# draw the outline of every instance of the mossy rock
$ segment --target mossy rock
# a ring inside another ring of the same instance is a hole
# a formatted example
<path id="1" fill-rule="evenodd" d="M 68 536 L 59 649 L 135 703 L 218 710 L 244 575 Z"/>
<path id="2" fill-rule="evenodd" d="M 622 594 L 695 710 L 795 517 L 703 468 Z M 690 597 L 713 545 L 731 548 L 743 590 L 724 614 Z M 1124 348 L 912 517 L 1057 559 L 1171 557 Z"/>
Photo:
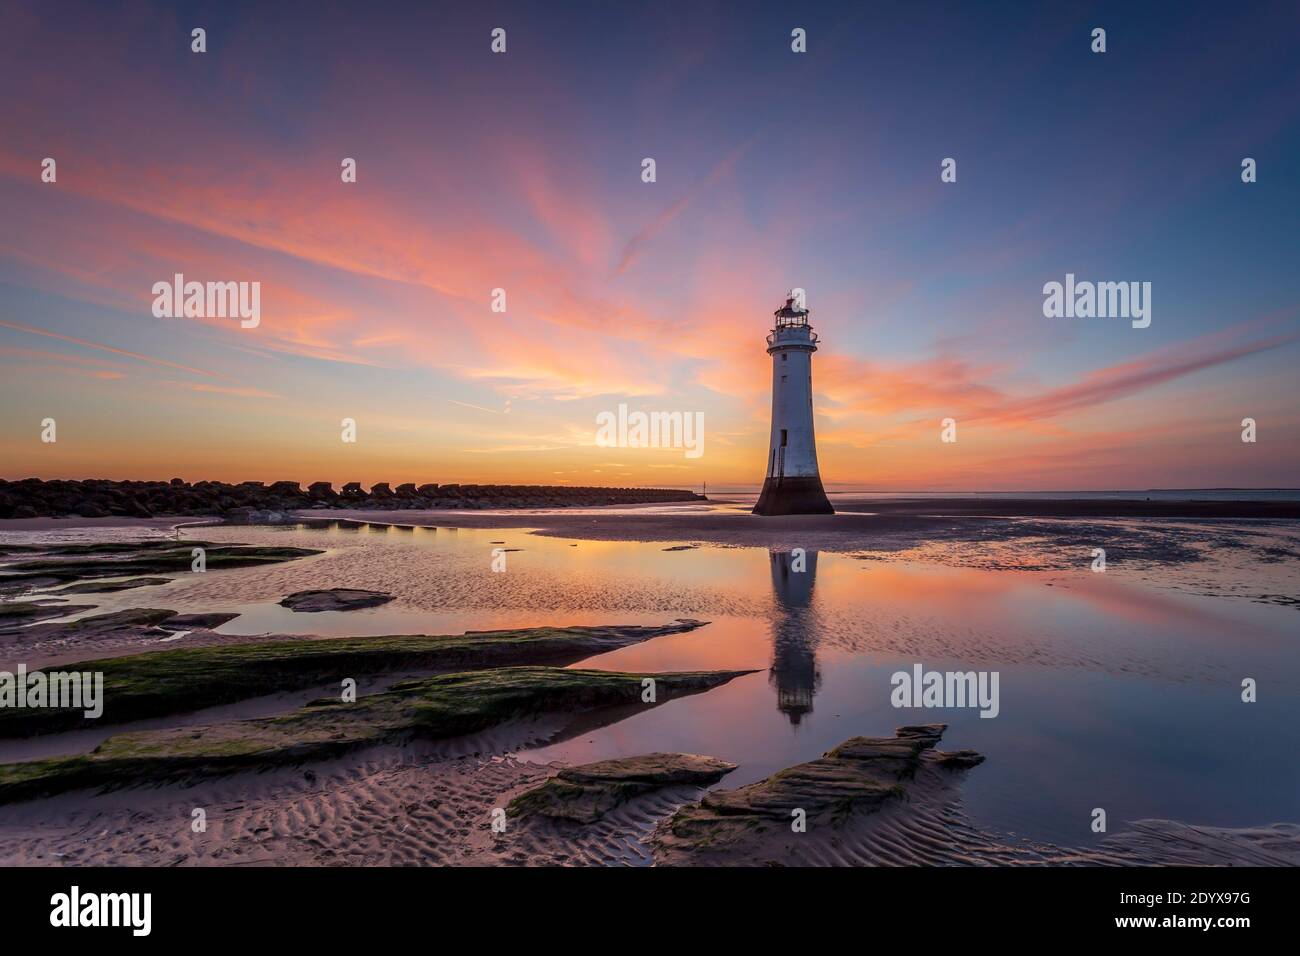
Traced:
<path id="1" fill-rule="evenodd" d="M 206 569 L 211 570 L 245 567 L 283 562 L 324 553 L 318 549 L 262 547 L 237 545 L 221 546 L 205 546 L 198 543 L 168 541 L 170 547 L 132 548 L 123 552 L 128 556 L 95 561 L 93 556 L 104 554 L 102 550 L 86 553 L 86 557 L 67 557 L 68 551 L 50 553 L 64 556 L 20 561 L 3 566 L 5 582 L 16 582 L 48 579 L 63 581 L 116 577 L 131 574 L 143 575 L 192 570 L 192 547 L 204 547 Z"/>
<path id="2" fill-rule="evenodd" d="M 0 804 L 90 787 L 112 787 L 184 779 L 330 759 L 366 747 L 420 740 L 440 740 L 468 735 L 513 720 L 546 714 L 580 715 L 600 711 L 620 713 L 633 706 L 652 707 L 674 698 L 708 690 L 747 672 L 723 671 L 647 675 L 544 667 L 513 667 L 487 671 L 451 674 L 400 682 L 387 692 L 364 696 L 352 704 L 334 698 L 318 700 L 283 716 L 124 734 L 109 738 L 89 754 L 0 765 Z M 656 704 L 641 704 L 643 681 L 647 676 L 656 680 Z"/>
<path id="3" fill-rule="evenodd" d="M 694 630 L 705 622 L 683 621 L 661 626 L 603 626 L 517 629 L 450 636 L 407 635 L 365 638 L 293 640 L 165 650 L 57 666 L 59 671 L 102 672 L 104 679 L 104 713 L 96 720 L 85 719 L 82 710 L 70 708 L 0 709 L 0 738 L 25 736 L 172 715 L 276 693 L 319 686 L 351 677 L 405 671 L 457 671 L 508 666 L 572 664 L 584 658 L 660 636 Z M 155 626 L 175 620 L 175 611 L 135 609 L 93 616 L 66 626 L 87 629 L 134 625 Z"/>
<path id="4" fill-rule="evenodd" d="M 710 756 L 674 753 L 654 753 L 608 760 L 563 769 L 543 784 L 516 797 L 506 808 L 510 816 L 537 815 L 580 823 L 592 823 L 626 802 L 649 792 L 671 786 L 705 786 L 715 783 L 737 766 Z"/>
<path id="5" fill-rule="evenodd" d="M 772 850 L 757 838 L 771 827 L 773 833 L 786 832 L 795 811 L 802 811 L 809 825 L 837 826 L 855 812 L 870 813 L 936 785 L 936 771 L 951 772 L 975 767 L 985 759 L 973 751 L 942 753 L 934 750 L 947 725 L 936 724 L 899 727 L 893 737 L 857 737 L 847 740 L 818 759 L 784 769 L 767 778 L 735 790 L 713 790 L 699 801 L 683 807 L 655 832 L 653 839 L 660 862 L 699 862 L 714 852 L 726 852 L 730 862 L 759 862 Z"/>

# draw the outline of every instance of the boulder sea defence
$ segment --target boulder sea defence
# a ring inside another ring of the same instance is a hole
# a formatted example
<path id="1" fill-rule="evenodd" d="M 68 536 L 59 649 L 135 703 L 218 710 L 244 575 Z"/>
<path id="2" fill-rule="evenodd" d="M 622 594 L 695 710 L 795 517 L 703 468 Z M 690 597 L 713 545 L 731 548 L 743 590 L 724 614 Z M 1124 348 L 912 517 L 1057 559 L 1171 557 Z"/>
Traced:
<path id="1" fill-rule="evenodd" d="M 82 517 L 227 516 L 236 521 L 256 520 L 259 514 L 330 508 L 431 509 L 545 508 L 703 501 L 705 497 L 684 489 L 573 487 L 568 486 L 423 484 L 401 483 L 394 492 L 388 482 L 377 482 L 367 491 L 360 482 L 349 482 L 336 492 L 331 482 L 312 482 L 305 488 L 293 481 L 227 483 L 208 481 L 190 483 L 178 478 L 167 481 L 49 480 L 30 478 L 16 481 L 0 480 L 0 519 L 78 516 Z"/>

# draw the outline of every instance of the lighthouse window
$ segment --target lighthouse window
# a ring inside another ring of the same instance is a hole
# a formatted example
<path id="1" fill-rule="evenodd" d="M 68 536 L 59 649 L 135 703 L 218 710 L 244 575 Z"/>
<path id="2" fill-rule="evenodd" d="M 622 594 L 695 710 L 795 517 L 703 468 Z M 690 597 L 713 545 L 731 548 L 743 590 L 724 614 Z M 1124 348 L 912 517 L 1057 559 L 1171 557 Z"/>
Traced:
<path id="1" fill-rule="evenodd" d="M 782 375 L 781 378 L 782 383 L 784 383 L 787 381 L 788 377 L 787 375 Z"/>
<path id="2" fill-rule="evenodd" d="M 781 360 L 784 362 L 788 360 L 788 356 L 784 351 L 781 355 Z"/>
<path id="3" fill-rule="evenodd" d="M 783 447 L 787 446 L 788 433 L 788 429 L 781 429 L 781 446 Z"/>

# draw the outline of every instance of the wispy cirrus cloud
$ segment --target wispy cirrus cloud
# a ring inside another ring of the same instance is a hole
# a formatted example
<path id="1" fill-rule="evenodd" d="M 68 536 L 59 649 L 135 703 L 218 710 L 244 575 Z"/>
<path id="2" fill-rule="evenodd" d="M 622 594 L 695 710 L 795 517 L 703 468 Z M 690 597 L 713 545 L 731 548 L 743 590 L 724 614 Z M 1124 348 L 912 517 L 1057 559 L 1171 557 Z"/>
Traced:
<path id="1" fill-rule="evenodd" d="M 699 196 L 713 189 L 726 177 L 733 173 L 737 164 L 751 145 L 748 141 L 732 151 L 716 164 L 706 177 L 694 186 L 684 195 L 659 213 L 654 219 L 639 230 L 625 243 L 622 254 L 612 273 L 616 276 L 621 275 L 631 266 L 643 249 L 662 233 L 689 208 Z"/>
<path id="2" fill-rule="evenodd" d="M 217 373 L 187 365 L 166 360 L 68 335 L 4 320 L 0 320 L 0 327 L 56 340 L 85 348 L 93 349 L 161 367 L 183 371 L 211 378 L 224 378 Z"/>
<path id="3" fill-rule="evenodd" d="M 1252 339 L 1228 346 L 1202 340 L 1161 349 L 1141 358 L 1088 372 L 1081 380 L 1031 396 L 1003 402 L 997 406 L 966 416 L 968 420 L 1013 424 L 1060 417 L 1086 409 L 1124 399 L 1138 393 L 1201 371 L 1285 346 L 1300 339 L 1298 334 L 1281 334 L 1268 337 Z"/>
<path id="4" fill-rule="evenodd" d="M 251 386 L 222 386 L 201 382 L 197 383 L 168 380 L 162 380 L 159 384 L 188 390 L 201 393 L 225 395 L 243 398 L 272 399 L 282 399 L 284 396 L 259 388 Z"/>
<path id="5" fill-rule="evenodd" d="M 864 362 L 833 356 L 818 371 L 818 389 L 827 396 L 819 411 L 832 424 L 822 433 L 829 438 L 863 447 L 917 437 L 918 424 L 930 431 L 936 416 L 955 417 L 965 426 L 980 426 L 1003 430 L 1045 426 L 1043 433 L 1053 432 L 1052 424 L 1215 367 L 1287 346 L 1300 339 L 1300 334 L 1283 332 L 1259 337 L 1260 320 L 1246 320 L 1233 327 L 1192 341 L 1154 350 L 1138 358 L 1089 371 L 1075 381 L 1033 392 L 1014 393 L 993 383 L 1004 373 L 998 366 L 980 367 L 949 357 L 906 363 Z M 930 417 L 918 418 L 920 412 L 930 412 Z"/>

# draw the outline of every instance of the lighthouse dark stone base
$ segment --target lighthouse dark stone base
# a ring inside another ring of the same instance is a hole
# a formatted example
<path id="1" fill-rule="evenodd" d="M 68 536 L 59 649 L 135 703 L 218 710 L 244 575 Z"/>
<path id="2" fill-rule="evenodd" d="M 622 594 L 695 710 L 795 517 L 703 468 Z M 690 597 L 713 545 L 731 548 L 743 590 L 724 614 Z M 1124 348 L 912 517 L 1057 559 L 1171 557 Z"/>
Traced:
<path id="1" fill-rule="evenodd" d="M 835 514 L 833 509 L 824 491 L 820 477 L 804 477 L 766 478 L 760 497 L 752 513 L 764 516 L 802 514 Z"/>

